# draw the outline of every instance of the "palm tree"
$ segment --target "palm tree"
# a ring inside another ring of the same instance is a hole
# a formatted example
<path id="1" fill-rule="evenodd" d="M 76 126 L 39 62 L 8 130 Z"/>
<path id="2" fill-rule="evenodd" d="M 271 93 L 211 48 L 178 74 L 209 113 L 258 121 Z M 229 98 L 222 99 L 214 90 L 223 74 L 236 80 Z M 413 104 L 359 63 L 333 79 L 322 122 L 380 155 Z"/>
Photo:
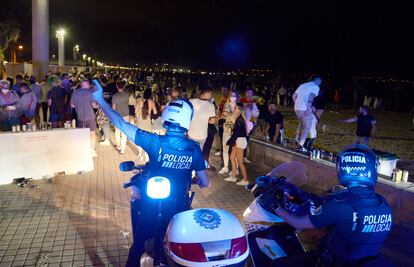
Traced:
<path id="1" fill-rule="evenodd" d="M 5 58 L 4 53 L 5 51 L 9 46 L 12 42 L 16 42 L 19 37 L 20 33 L 20 26 L 17 22 L 8 20 L 1 22 L 0 23 L 0 77 L 3 77 L 4 69 L 4 63 L 3 65 Z"/>

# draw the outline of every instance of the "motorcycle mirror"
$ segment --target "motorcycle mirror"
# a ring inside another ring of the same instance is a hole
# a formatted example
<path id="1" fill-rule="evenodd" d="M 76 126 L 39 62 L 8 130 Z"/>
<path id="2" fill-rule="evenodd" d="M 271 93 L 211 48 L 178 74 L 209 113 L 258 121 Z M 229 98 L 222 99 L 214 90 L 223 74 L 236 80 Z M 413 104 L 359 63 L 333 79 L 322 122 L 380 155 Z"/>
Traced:
<path id="1" fill-rule="evenodd" d="M 340 185 L 333 185 L 331 189 L 331 192 L 335 194 L 336 193 L 340 192 L 346 189 L 345 187 L 339 184 Z"/>
<path id="2" fill-rule="evenodd" d="M 131 171 L 135 169 L 135 163 L 132 161 L 124 161 L 126 162 L 121 162 L 119 165 L 119 167 L 120 171 L 125 172 Z"/>
<path id="3" fill-rule="evenodd" d="M 247 185 L 246 188 L 247 190 L 251 190 L 256 184 L 255 183 L 251 183 Z"/>

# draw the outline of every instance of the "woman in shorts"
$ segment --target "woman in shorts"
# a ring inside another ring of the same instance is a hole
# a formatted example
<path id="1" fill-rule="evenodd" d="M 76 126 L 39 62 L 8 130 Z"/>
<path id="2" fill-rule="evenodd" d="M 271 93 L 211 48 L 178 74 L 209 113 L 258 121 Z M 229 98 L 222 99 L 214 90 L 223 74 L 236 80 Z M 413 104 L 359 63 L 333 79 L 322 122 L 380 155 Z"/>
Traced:
<path id="1" fill-rule="evenodd" d="M 233 114 L 236 119 L 234 124 L 234 128 L 232 134 L 230 138 L 226 144 L 232 147 L 230 158 L 232 167 L 231 176 L 225 179 L 225 181 L 236 182 L 237 185 L 244 186 L 249 184 L 246 168 L 243 161 L 244 151 L 247 147 L 247 138 L 246 140 L 247 133 L 245 113 L 244 105 L 241 103 L 237 103 Z M 242 180 L 237 182 L 236 172 L 237 165 L 242 175 Z"/>

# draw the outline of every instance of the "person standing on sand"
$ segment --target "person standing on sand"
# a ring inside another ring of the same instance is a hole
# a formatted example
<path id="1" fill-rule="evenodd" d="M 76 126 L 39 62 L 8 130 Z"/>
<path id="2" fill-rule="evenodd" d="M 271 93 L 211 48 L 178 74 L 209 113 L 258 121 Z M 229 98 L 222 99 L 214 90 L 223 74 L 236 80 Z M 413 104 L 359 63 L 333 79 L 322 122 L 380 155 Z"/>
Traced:
<path id="1" fill-rule="evenodd" d="M 375 133 L 375 131 L 376 119 L 370 114 L 369 113 L 369 109 L 368 107 L 363 105 L 359 108 L 359 112 L 358 116 L 348 119 L 344 120 L 340 120 L 340 122 L 344 122 L 348 123 L 357 122 L 357 126 L 356 137 L 355 143 L 359 144 L 363 144 L 369 147 L 369 139 L 370 137 L 374 137 Z"/>

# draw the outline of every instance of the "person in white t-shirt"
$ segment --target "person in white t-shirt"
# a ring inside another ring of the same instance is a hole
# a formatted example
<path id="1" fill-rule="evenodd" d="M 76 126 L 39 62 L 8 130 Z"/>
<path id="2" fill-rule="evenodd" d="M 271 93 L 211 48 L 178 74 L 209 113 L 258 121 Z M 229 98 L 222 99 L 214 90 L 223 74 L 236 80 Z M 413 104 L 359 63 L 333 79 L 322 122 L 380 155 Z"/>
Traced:
<path id="1" fill-rule="evenodd" d="M 208 124 L 214 124 L 216 115 L 214 103 L 213 105 L 210 101 L 212 97 L 212 92 L 211 88 L 203 88 L 200 92 L 200 97 L 197 99 L 189 99 L 193 106 L 194 112 L 193 116 L 188 133 L 189 138 L 199 143 L 202 151 L 205 142 L 208 135 Z"/>
<path id="2" fill-rule="evenodd" d="M 309 82 L 301 84 L 297 89 L 293 95 L 292 98 L 294 102 L 294 110 L 299 122 L 298 128 L 297 128 L 295 141 L 296 141 L 298 146 L 297 149 L 300 150 L 304 150 L 303 146 L 311 128 L 312 118 L 312 106 L 314 98 L 319 94 L 320 87 L 322 80 L 320 77 L 316 76 Z"/>

